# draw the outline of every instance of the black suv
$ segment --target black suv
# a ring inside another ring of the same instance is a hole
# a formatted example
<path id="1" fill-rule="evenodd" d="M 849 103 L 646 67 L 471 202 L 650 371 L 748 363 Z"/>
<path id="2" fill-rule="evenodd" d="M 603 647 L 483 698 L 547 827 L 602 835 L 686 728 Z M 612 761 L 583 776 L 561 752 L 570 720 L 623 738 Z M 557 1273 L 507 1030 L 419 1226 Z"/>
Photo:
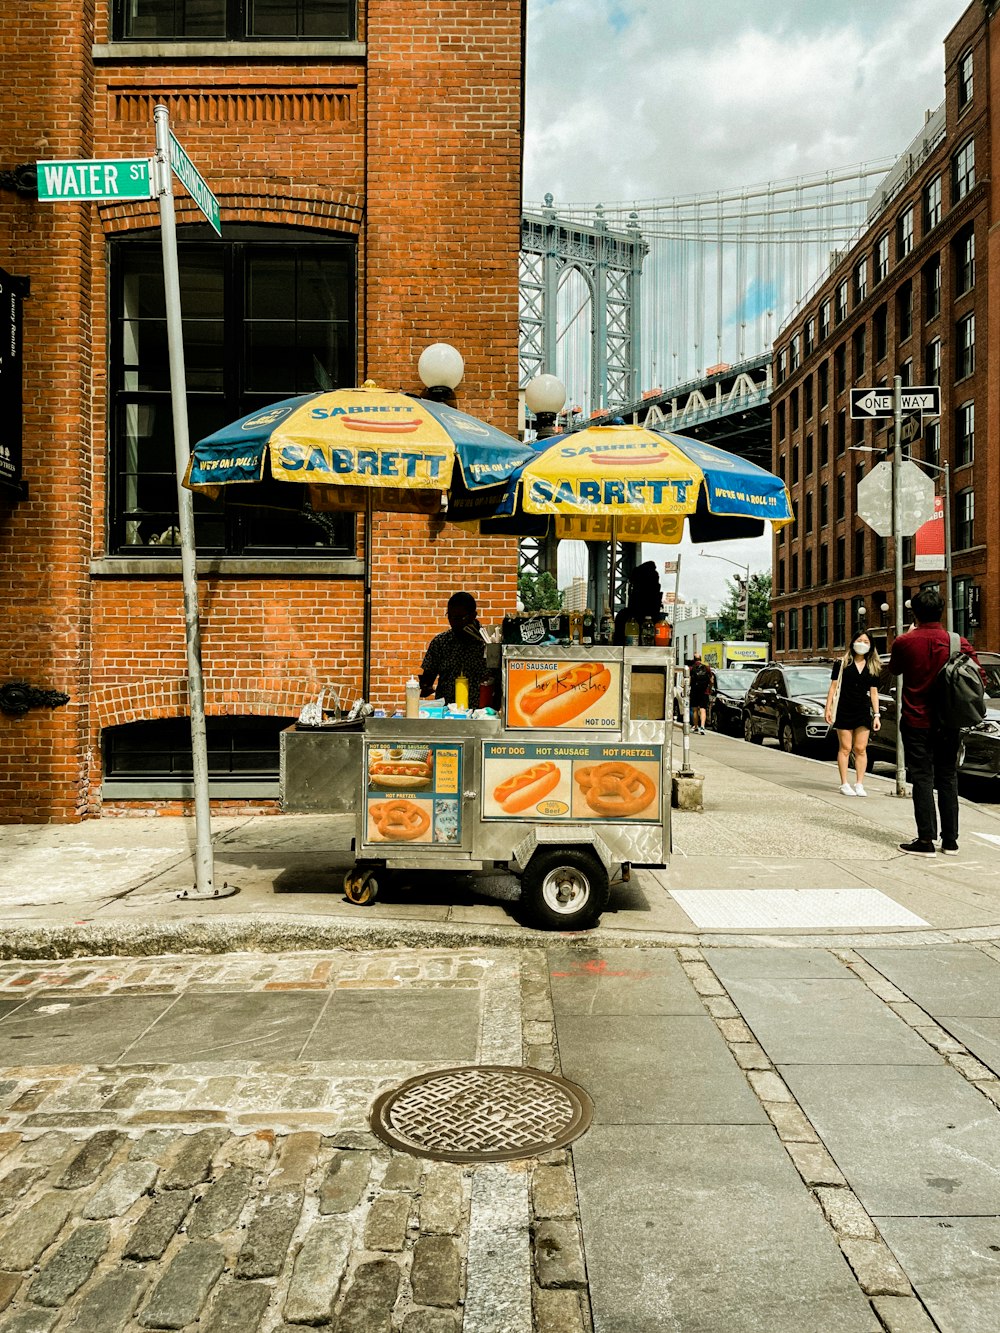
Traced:
<path id="1" fill-rule="evenodd" d="M 790 665 L 784 666 L 769 666 L 759 671 L 745 697 L 742 717 L 744 740 L 759 744 L 767 737 L 776 738 L 782 751 L 791 752 L 824 746 L 833 732 L 825 720 L 824 711 L 831 678 L 832 665 Z"/>

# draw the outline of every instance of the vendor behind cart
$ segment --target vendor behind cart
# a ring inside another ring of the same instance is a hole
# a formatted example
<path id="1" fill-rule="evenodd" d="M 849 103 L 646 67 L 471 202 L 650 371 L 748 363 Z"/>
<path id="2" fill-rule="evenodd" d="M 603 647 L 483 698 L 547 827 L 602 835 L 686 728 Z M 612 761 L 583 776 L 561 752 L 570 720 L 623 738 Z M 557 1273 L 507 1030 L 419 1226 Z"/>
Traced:
<path id="1" fill-rule="evenodd" d="M 447 605 L 447 616 L 450 628 L 432 639 L 423 660 L 419 679 L 421 698 L 435 694 L 449 703 L 455 703 L 455 680 L 463 674 L 468 680 L 469 698 L 474 706 L 478 703 L 481 683 L 486 679 L 485 647 L 476 613 L 478 604 L 470 593 L 460 591 L 452 594 Z"/>

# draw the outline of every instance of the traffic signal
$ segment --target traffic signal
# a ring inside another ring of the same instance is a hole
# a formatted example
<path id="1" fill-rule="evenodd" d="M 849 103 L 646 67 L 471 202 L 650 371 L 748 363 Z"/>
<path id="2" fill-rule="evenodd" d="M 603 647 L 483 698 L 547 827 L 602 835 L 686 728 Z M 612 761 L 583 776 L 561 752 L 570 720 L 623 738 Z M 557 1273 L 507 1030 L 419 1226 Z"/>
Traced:
<path id="1" fill-rule="evenodd" d="M 737 577 L 736 581 L 738 594 L 737 601 L 737 615 L 740 620 L 746 621 L 748 617 L 748 584 L 746 579 Z"/>

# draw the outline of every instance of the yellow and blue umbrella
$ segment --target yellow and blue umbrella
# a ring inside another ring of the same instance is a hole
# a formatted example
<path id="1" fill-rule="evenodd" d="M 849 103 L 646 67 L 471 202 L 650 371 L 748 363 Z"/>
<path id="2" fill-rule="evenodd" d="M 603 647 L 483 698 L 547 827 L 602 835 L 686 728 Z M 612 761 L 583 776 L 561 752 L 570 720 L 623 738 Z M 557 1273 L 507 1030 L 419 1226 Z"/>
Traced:
<path id="1" fill-rule="evenodd" d="M 247 415 L 198 442 L 192 450 L 184 485 L 214 499 L 224 492 L 234 502 L 247 505 L 301 508 L 304 488 L 312 510 L 362 510 L 369 526 L 373 509 L 469 518 L 494 511 L 508 480 L 535 451 L 483 421 L 438 402 L 382 389 L 369 380 L 362 387 L 339 389 L 279 401 Z M 367 698 L 370 680 L 372 605 L 371 579 L 372 541 L 366 537 L 364 551 L 363 693 Z"/>
<path id="2" fill-rule="evenodd" d="M 481 524 L 482 531 L 540 535 L 551 530 L 559 538 L 679 544 L 687 521 L 692 541 L 704 542 L 759 535 L 768 521 L 778 528 L 794 521 L 788 490 L 780 478 L 746 460 L 698 440 L 630 425 L 595 426 L 544 441 L 543 447 L 512 476 L 492 519 Z"/>
<path id="3" fill-rule="evenodd" d="M 438 402 L 383 389 L 368 381 L 363 387 L 333 390 L 280 401 L 245 416 L 195 444 L 184 483 L 191 489 L 215 497 L 225 488 L 248 487 L 241 497 L 252 504 L 265 481 L 306 485 L 314 508 L 365 509 L 367 500 L 377 508 L 421 511 L 442 509 L 442 495 L 449 494 L 455 506 L 472 514 L 477 497 L 483 496 L 483 512 L 491 512 L 502 492 L 498 490 L 535 451 L 485 422 Z"/>

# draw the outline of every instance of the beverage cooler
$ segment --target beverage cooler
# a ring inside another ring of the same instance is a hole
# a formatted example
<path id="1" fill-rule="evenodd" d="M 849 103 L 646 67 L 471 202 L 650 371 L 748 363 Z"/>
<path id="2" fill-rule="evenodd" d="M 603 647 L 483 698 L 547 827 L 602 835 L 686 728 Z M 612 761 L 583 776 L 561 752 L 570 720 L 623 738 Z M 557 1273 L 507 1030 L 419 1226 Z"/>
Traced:
<path id="1" fill-rule="evenodd" d="M 511 871 L 503 897 L 519 897 L 525 919 L 535 926 L 567 930 L 593 926 L 605 908 L 616 884 L 628 879 L 633 866 L 664 868 L 670 853 L 671 763 L 673 664 L 668 648 L 504 645 L 500 667 L 502 708 L 498 717 L 368 717 L 354 724 L 289 728 L 281 736 L 281 797 L 285 811 L 354 814 L 354 864 L 345 876 L 345 895 L 360 906 L 375 901 L 380 881 L 399 870 Z"/>

